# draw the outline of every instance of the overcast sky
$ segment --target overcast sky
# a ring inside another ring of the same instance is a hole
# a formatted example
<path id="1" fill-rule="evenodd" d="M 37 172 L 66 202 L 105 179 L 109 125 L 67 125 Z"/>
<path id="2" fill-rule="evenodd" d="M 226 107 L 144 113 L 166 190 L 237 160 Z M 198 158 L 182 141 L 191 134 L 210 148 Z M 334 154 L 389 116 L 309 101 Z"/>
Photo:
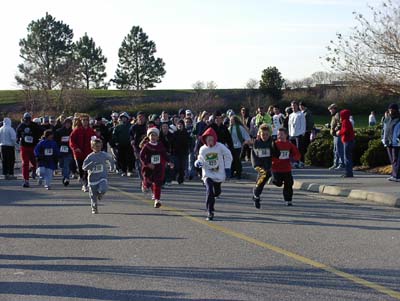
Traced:
<path id="1" fill-rule="evenodd" d="M 103 54 L 108 58 L 107 69 L 107 79 L 113 78 L 118 61 L 117 53 L 123 39 L 134 25 L 140 25 L 157 46 L 157 55 L 165 60 L 167 72 L 162 83 L 156 87 L 160 89 L 180 89 L 191 88 L 192 84 L 198 80 L 208 81 L 214 80 L 220 88 L 242 88 L 250 77 L 259 79 L 262 70 L 269 66 L 276 66 L 285 78 L 292 80 L 306 77 L 319 70 L 328 70 L 322 63 L 320 57 L 326 54 L 326 47 L 337 32 L 346 33 L 356 24 L 352 12 L 368 13 L 367 4 L 377 5 L 381 2 L 377 0 L 192 0 L 108 0 L 79 0 L 59 1 L 49 0 L 21 1 L 15 0 L 3 5 L 0 15 L 0 34 L 2 41 L 0 61 L 0 89 L 14 89 L 18 88 L 15 82 L 16 66 L 21 62 L 18 43 L 21 38 L 26 37 L 28 23 L 44 16 L 47 11 L 58 20 L 68 24 L 74 30 L 74 40 L 79 39 L 86 31 L 103 50 Z"/>

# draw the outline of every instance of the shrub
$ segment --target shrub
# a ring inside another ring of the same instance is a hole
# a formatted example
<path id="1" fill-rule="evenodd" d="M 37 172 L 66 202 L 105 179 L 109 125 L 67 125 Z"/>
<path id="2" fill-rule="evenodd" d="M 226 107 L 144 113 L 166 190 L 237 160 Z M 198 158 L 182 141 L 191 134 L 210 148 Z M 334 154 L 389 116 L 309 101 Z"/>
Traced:
<path id="1" fill-rule="evenodd" d="M 333 159 L 333 140 L 331 136 L 328 139 L 327 136 L 320 136 L 310 144 L 307 151 L 305 155 L 305 160 L 307 165 L 322 167 L 328 167 L 332 165 Z"/>
<path id="2" fill-rule="evenodd" d="M 388 157 L 386 150 L 382 143 L 380 139 L 375 139 L 368 142 L 368 148 L 361 157 L 360 161 L 363 166 L 373 167 L 382 166 L 386 165 L 390 163 Z"/>
<path id="3" fill-rule="evenodd" d="M 369 147 L 369 142 L 372 140 L 379 139 L 380 137 L 380 131 L 375 128 L 364 128 L 360 129 L 355 130 L 355 144 L 353 154 L 353 164 L 356 165 L 362 165 L 361 159 L 362 155 L 366 152 Z"/>

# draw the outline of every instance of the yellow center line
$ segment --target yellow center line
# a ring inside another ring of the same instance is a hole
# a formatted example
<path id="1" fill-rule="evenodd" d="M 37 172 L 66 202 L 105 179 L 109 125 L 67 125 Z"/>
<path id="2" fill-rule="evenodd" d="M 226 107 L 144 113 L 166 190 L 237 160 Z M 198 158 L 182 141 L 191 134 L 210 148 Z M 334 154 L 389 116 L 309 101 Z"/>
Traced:
<path id="1" fill-rule="evenodd" d="M 297 261 L 328 272 L 340 277 L 358 284 L 362 286 L 367 287 L 394 298 L 400 300 L 400 292 L 391 289 L 381 285 L 342 271 L 330 266 L 311 259 L 271 244 L 264 242 L 227 228 L 190 215 L 179 209 L 172 207 L 163 205 L 161 210 L 172 212 L 194 222 L 204 225 L 210 228 L 225 234 L 242 240 L 274 252 L 288 257 Z M 146 200 L 142 197 L 140 197 L 133 193 L 130 193 L 115 187 L 109 187 L 112 189 L 126 196 L 145 203 L 152 204 L 152 202 Z"/>

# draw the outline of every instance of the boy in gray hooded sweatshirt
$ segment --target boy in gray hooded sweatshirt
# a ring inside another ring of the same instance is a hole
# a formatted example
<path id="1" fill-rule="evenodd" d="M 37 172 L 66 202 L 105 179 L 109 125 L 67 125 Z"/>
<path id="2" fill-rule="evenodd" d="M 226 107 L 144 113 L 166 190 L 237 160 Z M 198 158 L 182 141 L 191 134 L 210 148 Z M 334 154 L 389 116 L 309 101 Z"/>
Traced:
<path id="1" fill-rule="evenodd" d="M 91 141 L 91 147 L 93 152 L 87 156 L 83 163 L 82 169 L 88 172 L 88 177 L 89 193 L 91 201 L 92 214 L 98 214 L 97 202 L 101 200 L 108 188 L 108 172 L 107 168 L 109 163 L 111 166 L 111 170 L 115 169 L 114 161 L 112 156 L 106 152 L 102 151 L 102 141 L 99 139 L 95 139 Z"/>

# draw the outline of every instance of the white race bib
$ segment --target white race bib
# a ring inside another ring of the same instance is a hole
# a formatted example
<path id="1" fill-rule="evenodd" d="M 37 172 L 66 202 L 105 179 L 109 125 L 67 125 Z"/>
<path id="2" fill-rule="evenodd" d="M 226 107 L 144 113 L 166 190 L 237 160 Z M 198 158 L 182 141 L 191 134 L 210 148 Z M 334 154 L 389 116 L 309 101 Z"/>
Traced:
<path id="1" fill-rule="evenodd" d="M 69 150 L 68 146 L 64 145 L 63 144 L 60 148 L 60 152 L 63 153 L 68 153 L 69 151 Z"/>
<path id="2" fill-rule="evenodd" d="M 94 173 L 102 173 L 104 171 L 104 167 L 103 164 L 99 164 L 95 165 L 92 171 Z"/>
<path id="3" fill-rule="evenodd" d="M 33 137 L 31 136 L 25 136 L 24 139 L 25 142 L 28 143 L 33 143 Z"/>
<path id="4" fill-rule="evenodd" d="M 271 153 L 270 148 L 265 148 L 261 149 L 255 149 L 257 156 L 260 158 L 270 157 L 271 155 Z"/>
<path id="5" fill-rule="evenodd" d="M 152 155 L 151 158 L 151 164 L 156 165 L 154 164 L 159 164 L 161 163 L 161 159 L 160 155 Z"/>
<path id="6" fill-rule="evenodd" d="M 217 171 L 219 167 L 218 154 L 216 153 L 208 153 L 207 155 L 206 153 L 205 160 L 206 164 L 205 165 L 206 168 L 212 170 Z"/>
<path id="7" fill-rule="evenodd" d="M 61 138 L 61 142 L 65 142 L 63 143 L 69 142 L 69 138 L 71 137 L 68 136 L 62 136 Z"/>
<path id="8" fill-rule="evenodd" d="M 289 159 L 290 157 L 290 151 L 286 150 L 282 150 L 284 151 L 280 151 L 280 155 L 279 159 L 284 160 Z"/>
<path id="9" fill-rule="evenodd" d="M 53 154 L 53 149 L 51 148 L 46 148 L 44 151 L 44 155 L 47 156 L 52 156 Z"/>

